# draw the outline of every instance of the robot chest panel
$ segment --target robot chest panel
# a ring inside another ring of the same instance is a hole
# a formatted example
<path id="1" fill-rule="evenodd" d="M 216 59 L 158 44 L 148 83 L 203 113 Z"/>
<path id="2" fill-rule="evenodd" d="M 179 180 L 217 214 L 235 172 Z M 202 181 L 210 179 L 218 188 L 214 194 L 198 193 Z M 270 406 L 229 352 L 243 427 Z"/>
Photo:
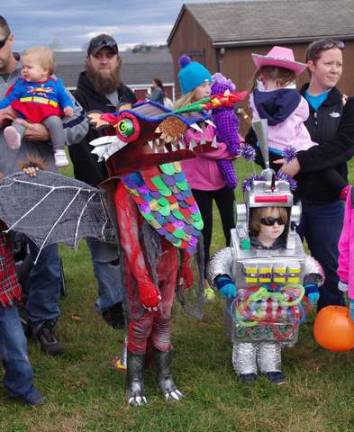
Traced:
<path id="1" fill-rule="evenodd" d="M 264 257 L 257 257 L 246 259 L 235 260 L 234 263 L 233 273 L 239 289 L 246 289 L 250 287 L 260 286 L 266 284 L 276 284 L 277 286 L 294 285 L 301 284 L 303 279 L 304 259 L 293 257 L 270 256 Z"/>

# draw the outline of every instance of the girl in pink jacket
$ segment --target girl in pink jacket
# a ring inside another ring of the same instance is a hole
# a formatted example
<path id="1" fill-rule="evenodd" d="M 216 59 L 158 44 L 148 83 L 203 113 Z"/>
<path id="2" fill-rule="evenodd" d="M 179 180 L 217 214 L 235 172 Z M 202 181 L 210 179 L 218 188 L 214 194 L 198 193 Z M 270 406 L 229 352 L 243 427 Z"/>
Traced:
<path id="1" fill-rule="evenodd" d="M 338 245 L 339 256 L 338 261 L 338 268 L 337 273 L 340 280 L 338 285 L 339 291 L 348 292 L 350 314 L 353 321 L 354 321 L 354 250 L 354 188 L 352 187 L 347 195 L 346 202 L 343 227 Z"/>
<path id="2" fill-rule="evenodd" d="M 295 78 L 306 69 L 307 65 L 296 61 L 292 50 L 284 47 L 274 46 L 266 55 L 252 54 L 252 58 L 257 68 L 254 78 L 253 90 L 250 96 L 250 106 L 253 116 L 253 120 L 264 119 L 268 120 L 268 142 L 271 161 L 275 159 L 295 157 L 296 152 L 306 150 L 318 144 L 313 142 L 307 129 L 305 123 L 309 116 L 309 107 L 307 102 L 296 89 Z M 342 191 L 347 184 L 334 169 L 328 169 L 318 173 L 329 186 L 338 191 Z M 250 140 L 248 135 L 245 140 Z M 271 165 L 274 169 L 278 167 Z"/>
<path id="3" fill-rule="evenodd" d="M 198 155 L 196 158 L 182 161 L 183 170 L 192 189 L 193 196 L 196 200 L 202 216 L 204 224 L 203 232 L 204 248 L 204 256 L 205 268 L 209 260 L 210 254 L 209 250 L 211 245 L 213 215 L 212 210 L 214 199 L 219 210 L 226 244 L 230 245 L 230 231 L 234 226 L 233 210 L 234 202 L 234 189 L 228 186 L 222 173 L 218 165 L 218 161 L 225 159 L 231 159 L 236 157 L 229 152 L 226 144 L 222 143 L 217 143 L 218 148 L 211 152 Z M 211 85 L 212 77 L 209 71 L 200 63 L 192 60 L 187 56 L 183 55 L 179 60 L 180 68 L 178 75 L 182 96 L 175 104 L 175 108 L 179 108 L 190 103 L 209 97 L 211 94 Z M 190 141 L 199 143 L 201 137 L 199 131 L 188 131 L 185 137 L 187 146 Z M 213 291 L 209 286 L 205 276 L 205 295 L 207 299 L 212 299 L 215 295 Z M 216 132 L 214 126 L 208 125 L 206 131 L 209 136 L 209 140 L 212 141 Z"/>

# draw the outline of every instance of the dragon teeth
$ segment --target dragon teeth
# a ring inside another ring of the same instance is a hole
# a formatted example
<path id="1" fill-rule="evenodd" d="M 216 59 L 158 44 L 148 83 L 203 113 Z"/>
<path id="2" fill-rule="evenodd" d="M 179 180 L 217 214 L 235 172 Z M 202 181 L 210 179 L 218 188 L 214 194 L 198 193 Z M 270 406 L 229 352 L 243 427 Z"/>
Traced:
<path id="1" fill-rule="evenodd" d="M 211 147 L 215 148 L 219 148 L 218 147 L 216 136 L 214 136 L 211 144 Z"/>
<path id="2" fill-rule="evenodd" d="M 203 132 L 202 130 L 198 124 L 194 123 L 195 124 L 191 124 L 190 127 L 191 127 L 197 131 L 199 132 Z"/>
<path id="3" fill-rule="evenodd" d="M 180 149 L 186 149 L 185 143 L 181 140 L 178 144 L 179 144 Z"/>
<path id="4" fill-rule="evenodd" d="M 214 128 L 216 128 L 215 124 L 210 120 L 208 119 L 206 119 L 205 122 Z"/>
<path id="5" fill-rule="evenodd" d="M 192 139 L 189 144 L 189 150 L 193 151 L 194 148 L 198 146 L 197 145 L 196 142 Z"/>

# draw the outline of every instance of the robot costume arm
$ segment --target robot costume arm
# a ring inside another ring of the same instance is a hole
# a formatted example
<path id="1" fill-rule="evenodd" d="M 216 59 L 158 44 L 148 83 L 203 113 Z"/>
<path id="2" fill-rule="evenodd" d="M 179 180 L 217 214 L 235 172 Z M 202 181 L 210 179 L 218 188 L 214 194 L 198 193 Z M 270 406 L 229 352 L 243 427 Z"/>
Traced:
<path id="1" fill-rule="evenodd" d="M 304 283 L 305 293 L 309 300 L 310 304 L 316 304 L 319 298 L 319 287 L 324 284 L 325 277 L 324 272 L 320 264 L 311 256 L 307 256 L 305 260 L 304 269 Z"/>
<path id="2" fill-rule="evenodd" d="M 209 283 L 212 287 L 220 292 L 222 296 L 227 298 L 231 298 L 235 297 L 237 293 L 237 289 L 233 280 L 232 275 L 232 262 L 233 260 L 232 249 L 229 247 L 222 249 L 212 256 L 209 262 L 207 272 L 207 278 Z"/>

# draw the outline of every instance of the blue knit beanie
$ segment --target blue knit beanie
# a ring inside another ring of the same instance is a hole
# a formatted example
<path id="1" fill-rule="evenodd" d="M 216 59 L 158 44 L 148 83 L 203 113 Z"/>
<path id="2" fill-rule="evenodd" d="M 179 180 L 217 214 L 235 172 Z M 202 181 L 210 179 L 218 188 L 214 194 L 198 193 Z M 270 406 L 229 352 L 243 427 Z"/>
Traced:
<path id="1" fill-rule="evenodd" d="M 209 71 L 203 65 L 196 61 L 192 61 L 190 57 L 186 55 L 182 55 L 179 59 L 180 70 L 178 74 L 179 83 L 181 88 L 182 94 L 186 94 L 192 91 L 200 85 L 207 81 L 211 82 L 211 75 Z"/>

